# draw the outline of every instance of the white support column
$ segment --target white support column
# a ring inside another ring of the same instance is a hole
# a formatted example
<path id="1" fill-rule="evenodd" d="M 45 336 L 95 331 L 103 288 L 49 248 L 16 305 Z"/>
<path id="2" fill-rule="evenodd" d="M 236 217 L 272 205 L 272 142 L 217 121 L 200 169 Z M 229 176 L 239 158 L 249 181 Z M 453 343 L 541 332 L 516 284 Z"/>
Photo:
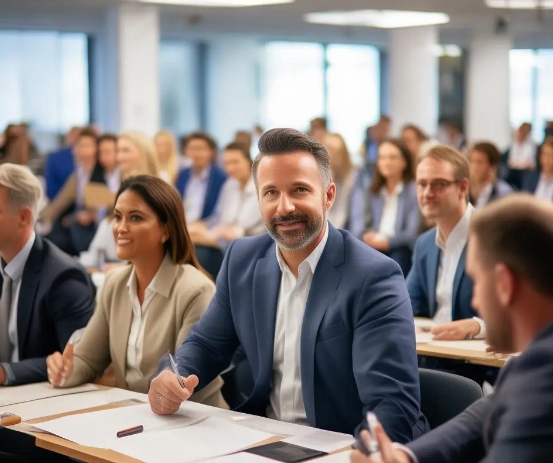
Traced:
<path id="1" fill-rule="evenodd" d="M 502 149 L 507 147 L 511 139 L 511 131 L 509 114 L 510 110 L 509 100 L 510 92 L 509 76 L 510 72 L 509 61 L 509 53 L 512 46 L 511 38 L 505 35 L 493 35 L 489 33 L 477 33 L 473 38 L 468 59 L 468 66 L 466 82 L 466 101 L 465 120 L 466 134 L 469 141 L 487 140 L 495 143 Z"/>
<path id="2" fill-rule="evenodd" d="M 390 82 L 389 89 L 390 95 L 389 114 L 392 120 L 392 133 L 396 135 L 405 123 L 415 123 L 432 136 L 436 133 L 438 114 L 438 57 L 436 51 L 438 43 L 437 30 L 435 26 L 394 29 L 390 31 L 389 42 L 389 76 Z"/>
<path id="3" fill-rule="evenodd" d="M 141 131 L 152 137 L 159 129 L 160 121 L 159 57 L 159 16 L 157 8 L 143 5 L 122 5 L 108 9 L 104 34 L 98 37 L 98 51 L 93 62 L 98 65 L 95 75 L 97 95 L 96 94 L 97 121 L 103 130 L 122 132 L 128 130 Z"/>

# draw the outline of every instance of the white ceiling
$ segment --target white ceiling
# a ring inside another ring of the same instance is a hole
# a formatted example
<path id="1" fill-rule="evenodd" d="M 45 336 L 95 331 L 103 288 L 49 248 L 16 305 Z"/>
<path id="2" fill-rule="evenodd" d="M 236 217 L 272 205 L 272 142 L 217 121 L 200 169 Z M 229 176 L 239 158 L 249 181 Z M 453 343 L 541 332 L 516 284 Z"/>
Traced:
<path id="1" fill-rule="evenodd" d="M 291 4 L 245 8 L 201 8 L 160 5 L 162 36 L 167 38 L 186 36 L 202 36 L 215 34 L 245 34 L 268 38 L 284 38 L 306 40 L 356 42 L 371 43 L 385 47 L 388 31 L 357 27 L 342 27 L 307 24 L 301 19 L 306 12 L 335 10 L 374 9 L 402 9 L 445 12 L 451 16 L 451 23 L 439 27 L 441 43 L 456 43 L 465 46 L 474 30 L 493 30 L 496 18 L 501 15 L 510 21 L 510 31 L 517 47 L 553 46 L 553 10 L 543 11 L 540 19 L 537 11 L 508 11 L 485 8 L 483 0 L 297 0 Z M 0 0 L 0 27 L 55 28 L 63 23 L 63 30 L 94 30 L 96 25 L 103 21 L 105 10 L 111 5 L 123 2 L 120 0 Z"/>

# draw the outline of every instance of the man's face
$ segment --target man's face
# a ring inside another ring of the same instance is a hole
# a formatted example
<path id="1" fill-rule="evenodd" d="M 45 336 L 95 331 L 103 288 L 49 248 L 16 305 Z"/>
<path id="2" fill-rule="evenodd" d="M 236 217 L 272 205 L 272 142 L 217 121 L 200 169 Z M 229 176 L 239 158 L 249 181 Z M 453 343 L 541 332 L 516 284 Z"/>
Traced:
<path id="1" fill-rule="evenodd" d="M 486 154 L 480 151 L 474 150 L 469 154 L 469 159 L 470 178 L 476 182 L 481 184 L 489 181 L 492 177 L 493 169 Z"/>
<path id="2" fill-rule="evenodd" d="M 472 306 L 484 321 L 486 325 L 486 339 L 493 351 L 508 353 L 514 351 L 513 329 L 509 314 L 507 304 L 501 304 L 501 300 L 509 300 L 501 296 L 506 287 L 501 281 L 504 277 L 503 270 L 495 264 L 490 264 L 486 262 L 477 238 L 473 233 L 469 237 L 466 266 L 467 272 L 473 281 L 473 289 Z"/>
<path id="3" fill-rule="evenodd" d="M 11 245 L 18 236 L 21 225 L 21 214 L 18 212 L 14 212 L 10 206 L 8 198 L 8 191 L 5 187 L 0 187 L 0 252 L 1 252 Z"/>
<path id="4" fill-rule="evenodd" d="M 288 154 L 265 156 L 259 163 L 257 173 L 258 195 L 261 212 L 266 226 L 269 233 L 282 249 L 291 250 L 301 249 L 309 245 L 321 234 L 324 229 L 327 213 L 334 201 L 335 193 L 335 187 L 332 183 L 325 192 L 317 163 L 312 154 L 305 152 L 295 152 Z"/>
<path id="5" fill-rule="evenodd" d="M 462 202 L 466 202 L 466 196 L 469 182 L 465 179 L 459 182 L 455 180 L 453 165 L 448 162 L 427 157 L 418 164 L 416 173 L 418 202 L 422 214 L 425 218 L 438 221 L 446 219 L 459 210 Z"/>
<path id="6" fill-rule="evenodd" d="M 95 159 L 97 152 L 97 144 L 96 140 L 92 137 L 86 136 L 81 136 L 77 141 L 74 147 L 74 153 L 78 163 L 88 163 Z"/>
<path id="7" fill-rule="evenodd" d="M 194 166 L 197 170 L 203 170 L 210 163 L 211 163 L 214 157 L 214 152 L 207 141 L 201 138 L 194 138 L 189 140 L 184 149 L 184 154 L 189 157 L 192 161 Z"/>

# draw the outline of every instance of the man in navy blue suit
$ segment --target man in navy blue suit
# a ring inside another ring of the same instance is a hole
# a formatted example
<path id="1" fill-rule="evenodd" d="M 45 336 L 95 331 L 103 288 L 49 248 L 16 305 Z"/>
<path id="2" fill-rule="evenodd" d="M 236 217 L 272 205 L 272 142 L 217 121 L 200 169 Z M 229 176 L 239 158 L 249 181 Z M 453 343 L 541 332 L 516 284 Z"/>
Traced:
<path id="1" fill-rule="evenodd" d="M 372 459 L 354 450 L 350 462 L 355 463 L 547 463 L 552 462 L 553 448 L 553 310 L 553 286 L 550 281 L 553 270 L 553 205 L 549 202 L 541 201 L 524 194 L 517 193 L 498 200 L 475 213 L 471 222 L 467 262 L 467 271 L 474 280 L 474 306 L 487 324 L 487 341 L 494 350 L 502 353 L 521 352 L 520 356 L 511 358 L 501 372 L 493 394 L 476 402 L 463 413 L 406 446 L 393 446 L 383 430 L 376 425 L 375 436 L 380 445 L 382 459 Z M 370 437 L 366 431 L 361 433 L 366 447 L 370 448 Z"/>
<path id="2" fill-rule="evenodd" d="M 414 327 L 407 289 L 399 266 L 389 258 L 363 244 L 348 232 L 335 230 L 327 221 L 327 213 L 334 201 L 336 188 L 331 180 L 329 155 L 323 146 L 308 136 L 292 129 L 274 129 L 264 133 L 259 142 L 259 154 L 252 167 L 262 214 L 270 234 L 236 240 L 230 247 L 217 280 L 217 291 L 209 307 L 176 354 L 179 372 L 184 377 L 186 389 L 182 389 L 172 371 L 163 371 L 152 381 L 149 393 L 151 409 L 158 414 L 172 414 L 197 389 L 202 388 L 228 367 L 237 348 L 242 347 L 253 376 L 253 389 L 238 411 L 351 434 L 362 420 L 364 409 L 378 412 L 387 431 L 401 443 L 426 431 L 427 422 L 421 413 Z"/>
<path id="3" fill-rule="evenodd" d="M 86 326 L 93 312 L 95 303 L 92 286 L 84 269 L 72 258 L 64 253 L 48 241 L 36 235 L 33 230 L 41 195 L 41 184 L 26 167 L 3 163 L 0 167 L 0 282 L 2 289 L 0 300 L 0 386 L 47 381 L 46 357 L 52 353 L 61 350 L 75 331 Z"/>

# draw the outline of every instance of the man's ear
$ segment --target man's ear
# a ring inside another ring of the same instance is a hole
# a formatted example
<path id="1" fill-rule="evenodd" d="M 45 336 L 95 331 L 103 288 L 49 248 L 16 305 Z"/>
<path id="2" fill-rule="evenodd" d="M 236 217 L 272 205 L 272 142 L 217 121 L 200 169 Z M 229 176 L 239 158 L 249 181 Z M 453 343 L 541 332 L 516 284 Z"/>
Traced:
<path id="1" fill-rule="evenodd" d="M 496 294 L 499 302 L 502 308 L 510 306 L 514 297 L 516 288 L 516 276 L 509 267 L 502 263 L 497 263 L 494 269 L 496 285 Z"/>

